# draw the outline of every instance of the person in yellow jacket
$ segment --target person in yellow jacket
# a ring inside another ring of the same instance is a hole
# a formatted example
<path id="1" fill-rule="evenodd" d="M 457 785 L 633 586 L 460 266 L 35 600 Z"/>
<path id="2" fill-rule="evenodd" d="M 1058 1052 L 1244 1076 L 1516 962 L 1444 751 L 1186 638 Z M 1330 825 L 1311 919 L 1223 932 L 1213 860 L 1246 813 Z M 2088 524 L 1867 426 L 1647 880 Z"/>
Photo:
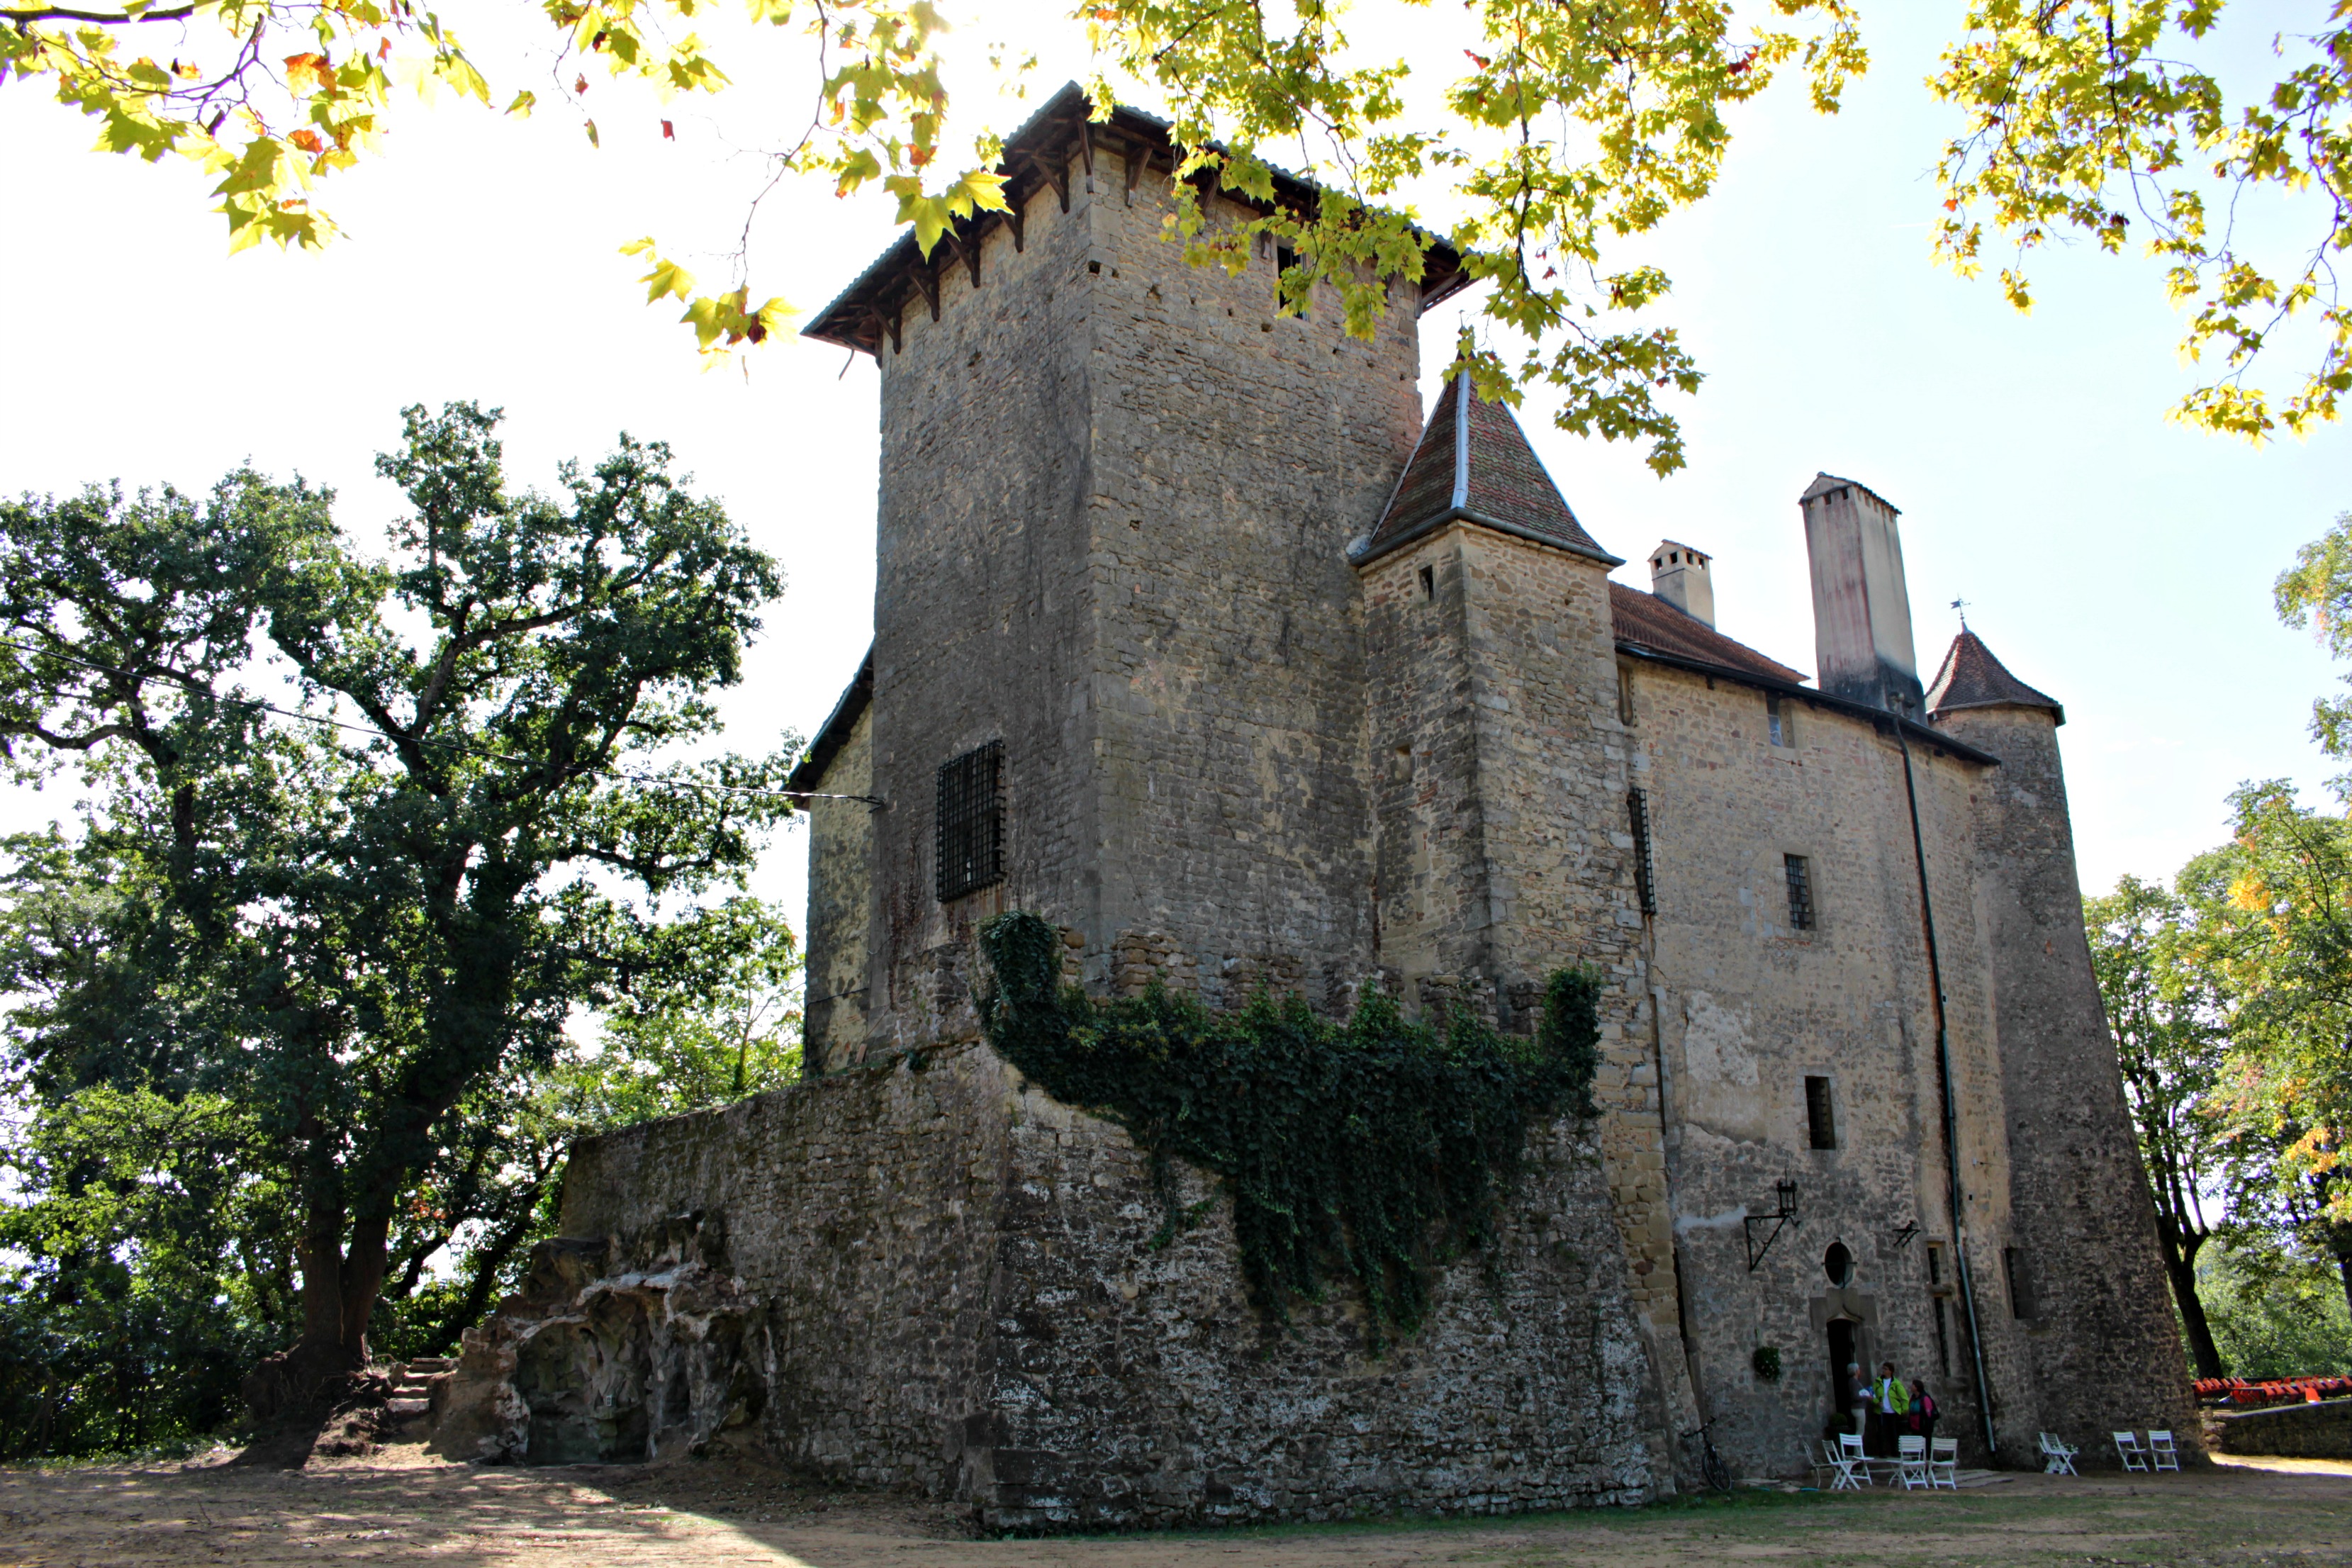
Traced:
<path id="1" fill-rule="evenodd" d="M 1872 1384 L 1872 1402 L 1880 1440 L 1872 1451 L 1885 1457 L 1894 1457 L 1898 1447 L 1896 1436 L 1909 1410 L 1910 1394 L 1906 1385 L 1897 1377 L 1895 1363 L 1882 1363 L 1880 1377 Z"/>

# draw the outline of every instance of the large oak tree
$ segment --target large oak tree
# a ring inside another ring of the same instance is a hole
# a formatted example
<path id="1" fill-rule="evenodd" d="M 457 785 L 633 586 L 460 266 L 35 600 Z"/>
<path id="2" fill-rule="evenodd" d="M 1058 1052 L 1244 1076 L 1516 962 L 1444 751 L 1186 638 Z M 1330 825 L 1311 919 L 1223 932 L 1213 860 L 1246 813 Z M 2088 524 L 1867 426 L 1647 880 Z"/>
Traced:
<path id="1" fill-rule="evenodd" d="M 451 1204 L 472 1152 L 491 1162 L 516 1082 L 562 1052 L 575 1008 L 610 1004 L 635 1016 L 681 976 L 711 972 L 711 945 L 743 934 L 741 905 L 677 920 L 677 902 L 739 879 L 788 803 L 777 794 L 791 754 L 678 760 L 718 729 L 710 693 L 732 682 L 780 574 L 716 505 L 682 489 L 664 447 L 628 440 L 592 468 L 567 467 L 556 497 L 509 489 L 490 413 L 459 403 L 436 415 L 407 410 L 404 447 L 378 460 L 415 509 L 394 530 L 391 560 L 371 560 L 333 521 L 328 493 L 239 471 L 202 500 L 107 491 L 0 505 L 0 730 L 20 769 L 80 757 L 92 803 L 72 866 L 37 882 L 66 889 L 103 939 L 17 942 L 11 960 L 39 1002 L 13 1031 L 32 1090 L 56 1104 L 94 1086 L 234 1108 L 281 1174 L 299 1285 L 299 1336 L 248 1388 L 257 1410 L 301 1411 L 368 1359 L 370 1321 L 394 1260 L 394 1234 L 428 1174 Z"/>

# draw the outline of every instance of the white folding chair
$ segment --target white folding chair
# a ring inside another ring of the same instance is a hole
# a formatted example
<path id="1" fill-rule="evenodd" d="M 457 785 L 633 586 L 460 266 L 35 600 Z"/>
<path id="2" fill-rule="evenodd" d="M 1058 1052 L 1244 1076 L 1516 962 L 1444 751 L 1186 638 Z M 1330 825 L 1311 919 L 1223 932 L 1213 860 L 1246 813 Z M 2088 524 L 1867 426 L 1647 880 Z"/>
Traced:
<path id="1" fill-rule="evenodd" d="M 2171 1431 L 2163 1429 L 2151 1429 L 2148 1434 L 2148 1450 L 2154 1471 L 2179 1470 L 2179 1455 Z"/>
<path id="2" fill-rule="evenodd" d="M 1926 1439 L 1921 1436 L 1905 1435 L 1899 1436 L 1897 1468 L 1900 1480 L 1906 1489 L 1923 1489 L 1931 1488 Z"/>
<path id="3" fill-rule="evenodd" d="M 2150 1468 L 2147 1452 L 2141 1448 L 2135 1433 L 2130 1431 L 2118 1431 L 2112 1434 L 2113 1440 L 2126 1471 L 2147 1472 Z"/>
<path id="4" fill-rule="evenodd" d="M 1928 1473 L 1931 1486 L 1957 1490 L 1957 1437 L 1936 1437 L 1931 1440 Z"/>
<path id="5" fill-rule="evenodd" d="M 2066 1444 L 2050 1433 L 2042 1432 L 2039 1436 L 2041 1451 L 2044 1458 L 2044 1472 L 2050 1474 L 2077 1475 L 2073 1460 L 2079 1455 L 2079 1448 Z"/>
<path id="6" fill-rule="evenodd" d="M 1874 1484 L 1862 1438 L 1859 1435 L 1848 1433 L 1838 1436 L 1838 1462 L 1842 1479 L 1839 1484 L 1858 1489 Z"/>
<path id="7" fill-rule="evenodd" d="M 1860 1489 L 1865 1484 L 1864 1479 L 1856 1476 L 1853 1460 L 1843 1451 L 1841 1445 L 1825 1440 L 1821 1445 L 1826 1468 L 1833 1473 L 1830 1490 Z"/>

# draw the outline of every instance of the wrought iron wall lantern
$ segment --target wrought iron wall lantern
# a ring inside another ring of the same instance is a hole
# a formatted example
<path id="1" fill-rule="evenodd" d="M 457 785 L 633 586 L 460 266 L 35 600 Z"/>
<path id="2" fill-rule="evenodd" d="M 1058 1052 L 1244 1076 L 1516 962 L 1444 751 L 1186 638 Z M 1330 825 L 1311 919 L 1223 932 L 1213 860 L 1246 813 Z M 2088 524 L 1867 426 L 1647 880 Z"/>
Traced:
<path id="1" fill-rule="evenodd" d="M 1749 1272 L 1755 1272 L 1784 1228 L 1801 1226 L 1797 1210 L 1797 1185 L 1793 1179 L 1784 1178 L 1776 1184 L 1776 1208 L 1768 1214 L 1744 1215 L 1743 1223 Z M 1759 1244 L 1758 1226 L 1769 1225 Z"/>

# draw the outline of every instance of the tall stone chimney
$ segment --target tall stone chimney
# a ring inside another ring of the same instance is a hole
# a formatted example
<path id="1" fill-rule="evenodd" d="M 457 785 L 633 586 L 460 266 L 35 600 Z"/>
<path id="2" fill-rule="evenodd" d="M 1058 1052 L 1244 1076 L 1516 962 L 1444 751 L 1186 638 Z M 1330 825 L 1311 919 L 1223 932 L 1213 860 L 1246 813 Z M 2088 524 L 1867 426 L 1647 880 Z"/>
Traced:
<path id="1" fill-rule="evenodd" d="M 1924 712 L 1895 508 L 1855 481 L 1821 473 L 1801 499 L 1809 556 L 1815 619 L 1818 683 L 1823 692 L 1918 719 Z"/>
<path id="2" fill-rule="evenodd" d="M 1653 594 L 1710 626 L 1716 623 L 1708 556 L 1671 540 L 1661 542 L 1652 552 Z"/>

